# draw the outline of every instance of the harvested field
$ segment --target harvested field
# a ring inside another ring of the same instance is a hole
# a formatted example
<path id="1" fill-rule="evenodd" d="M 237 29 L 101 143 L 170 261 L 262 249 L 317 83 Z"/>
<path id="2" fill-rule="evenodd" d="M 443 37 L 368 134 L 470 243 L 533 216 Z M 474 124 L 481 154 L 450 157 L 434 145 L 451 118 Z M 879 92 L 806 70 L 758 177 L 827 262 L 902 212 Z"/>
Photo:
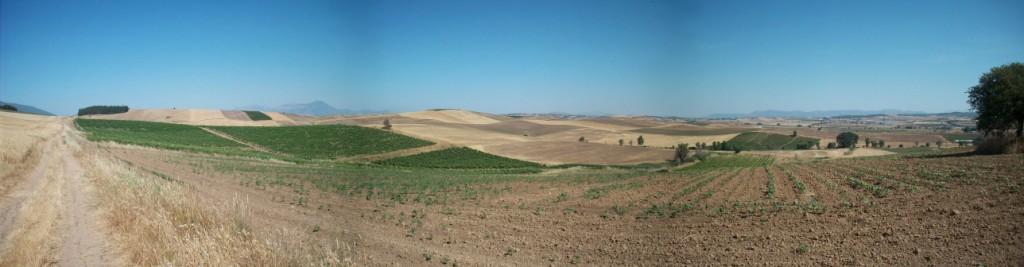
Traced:
<path id="1" fill-rule="evenodd" d="M 522 120 L 510 120 L 500 122 L 475 126 L 474 128 L 484 130 L 513 135 L 536 136 L 542 136 L 554 133 L 562 132 L 580 128 L 578 127 L 563 125 L 545 125 Z"/>
<path id="2" fill-rule="evenodd" d="M 225 126 L 271 126 L 304 124 L 300 122 L 293 120 L 289 117 L 275 112 L 266 112 L 265 114 L 273 120 L 254 121 L 248 118 L 240 119 L 238 115 L 231 112 L 226 112 L 221 110 L 203 109 L 132 109 L 125 113 L 102 115 L 93 115 L 83 116 L 83 118 L 117 120 L 128 120 L 173 123 L 196 125 Z"/>
<path id="3" fill-rule="evenodd" d="M 853 130 L 859 137 L 860 144 L 863 144 L 865 138 L 869 138 L 873 140 L 884 140 L 886 144 L 894 148 L 901 144 L 907 147 L 911 147 L 918 143 L 923 146 L 925 143 L 930 142 L 934 145 L 938 141 L 945 141 L 941 134 L 931 133 L 902 132 L 888 131 L 861 131 Z M 822 148 L 830 142 L 836 142 L 836 136 L 845 131 L 841 129 L 829 128 L 824 128 L 820 131 L 815 128 L 767 128 L 759 130 L 761 131 L 787 135 L 792 133 L 795 129 L 800 136 L 806 136 L 821 139 Z M 950 147 L 956 145 L 946 141 Z"/>
<path id="4" fill-rule="evenodd" d="M 695 136 L 718 135 L 736 134 L 751 130 L 753 129 L 741 128 L 734 128 L 730 127 L 716 128 L 691 125 L 681 124 L 671 124 L 673 125 L 668 125 L 653 127 L 635 129 L 630 131 L 642 134 L 654 134 L 674 136 Z"/>
<path id="5" fill-rule="evenodd" d="M 460 110 L 429 110 L 425 111 L 402 113 L 399 115 L 406 117 L 417 119 L 426 119 L 449 123 L 466 124 L 487 124 L 500 122 L 502 118 L 496 116 L 483 114 L 470 111 Z"/>
<path id="6" fill-rule="evenodd" d="M 950 150 L 831 160 L 788 161 L 775 157 L 713 153 L 704 161 L 676 169 L 660 164 L 642 166 L 497 168 L 493 164 L 512 162 L 484 154 L 474 154 L 465 161 L 490 168 L 469 168 L 459 165 L 400 167 L 325 161 L 295 162 L 156 149 L 87 141 L 70 126 L 61 139 L 42 134 L 43 152 L 34 154 L 32 146 L 8 147 L 11 163 L 54 167 L 48 172 L 77 173 L 75 161 L 88 180 L 45 179 L 46 168 L 37 176 L 14 170 L 14 192 L 68 192 L 64 194 L 5 194 L 25 201 L 17 207 L 33 207 L 34 216 L 18 216 L 8 224 L 20 230 L 6 235 L 0 255 L 4 262 L 20 265 L 53 261 L 71 262 L 75 255 L 123 255 L 124 265 L 214 265 L 225 262 L 259 265 L 455 265 L 725 265 L 761 262 L 772 264 L 875 265 L 927 264 L 944 265 L 1014 265 L 1024 256 L 1017 246 L 1024 241 L 1015 231 L 1024 226 L 1024 175 L 1024 158 L 1019 155 L 973 156 Z M 595 161 L 622 162 L 664 152 L 662 160 L 670 158 L 672 150 L 575 142 L 536 141 L 501 143 L 486 148 L 508 149 L 504 152 L 559 158 L 566 150 Z M 428 158 L 447 150 L 429 150 L 403 158 L 429 157 L 408 161 L 417 164 L 456 163 L 467 153 Z M 70 201 L 97 198 L 98 209 L 43 209 L 48 200 Z M 33 129 L 60 129 L 60 121 L 3 121 Z M 107 243 L 109 248 L 97 254 L 81 244 Z M 111 133 L 156 129 L 148 124 L 141 128 L 107 129 Z M 15 213 L 10 200 L 2 200 L 0 212 Z M 50 231 L 65 231 L 67 238 L 45 238 Z M 170 142 L 178 139 L 152 135 L 155 141 Z"/>
<path id="7" fill-rule="evenodd" d="M 513 143 L 483 146 L 482 150 L 486 152 L 522 160 L 552 164 L 577 163 L 581 162 L 601 164 L 620 164 L 657 163 L 664 162 L 672 159 L 673 151 L 662 149 L 626 146 L 609 145 L 589 143 L 571 142 L 538 141 L 534 142 Z"/>
<path id="8" fill-rule="evenodd" d="M 273 225 L 320 225 L 322 238 L 335 238 L 356 246 L 352 252 L 357 263 L 430 264 L 441 259 L 463 265 L 509 263 L 617 265 L 622 264 L 725 264 L 758 261 L 781 263 L 857 264 L 874 265 L 928 262 L 941 265 L 978 262 L 1011 264 L 1024 256 L 1010 244 L 1024 241 L 1009 232 L 1023 224 L 1019 188 L 1024 182 L 1020 167 L 1024 160 L 1018 156 L 970 157 L 971 165 L 958 158 L 873 158 L 782 164 L 728 157 L 713 165 L 697 166 L 670 173 L 616 172 L 601 174 L 585 169 L 549 175 L 540 174 L 426 173 L 403 175 L 385 169 L 369 172 L 344 166 L 325 166 L 307 171 L 297 166 L 248 160 L 198 158 L 150 150 L 115 150 L 120 157 L 189 183 L 202 184 L 203 198 L 219 199 L 223 190 L 239 191 L 249 197 L 268 201 L 254 208 L 254 214 L 279 214 L 264 222 Z M 324 184 L 320 177 L 348 177 L 342 173 L 359 173 L 393 177 L 381 182 L 356 178 Z M 940 180 L 944 187 L 903 189 L 900 184 Z M 968 235 L 969 225 L 980 222 L 995 222 L 980 235 Z M 437 175 L 463 178 L 441 183 L 429 183 Z M 799 196 L 787 173 L 807 188 Z M 857 174 L 876 167 L 881 179 Z M 884 196 L 874 193 L 870 187 L 891 188 Z M 770 180 L 774 180 L 775 194 L 767 195 Z M 917 166 L 905 175 L 900 166 Z M 864 181 L 866 188 L 849 182 L 853 179 Z M 204 166 L 182 171 L 175 166 Z M 910 213 L 929 224 L 899 214 Z M 962 168 L 971 168 L 969 173 L 951 172 Z M 705 247 L 717 251 L 714 256 L 705 253 Z M 851 227 L 855 231 L 839 230 L 836 226 Z M 643 245 L 622 247 L 621 242 Z M 482 180 L 468 177 L 493 176 Z M 795 252 L 804 245 L 807 252 Z M 875 243 L 881 237 L 887 242 Z"/>

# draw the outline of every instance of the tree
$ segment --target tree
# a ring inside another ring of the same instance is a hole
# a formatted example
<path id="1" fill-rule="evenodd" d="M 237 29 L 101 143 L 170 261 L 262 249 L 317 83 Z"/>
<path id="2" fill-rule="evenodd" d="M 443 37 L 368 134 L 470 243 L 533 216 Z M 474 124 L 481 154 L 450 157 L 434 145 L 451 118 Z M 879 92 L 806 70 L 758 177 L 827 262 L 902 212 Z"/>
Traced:
<path id="1" fill-rule="evenodd" d="M 879 147 L 885 147 L 885 141 L 883 140 L 879 140 L 878 143 L 879 143 Z"/>
<path id="2" fill-rule="evenodd" d="M 0 105 L 0 110 L 18 111 L 17 108 L 9 104 L 2 104 L 4 105 Z"/>
<path id="3" fill-rule="evenodd" d="M 638 137 L 637 142 L 638 145 L 643 146 L 644 144 L 644 140 L 642 135 Z"/>
<path id="4" fill-rule="evenodd" d="M 864 141 L 865 141 L 865 145 L 863 146 L 867 147 L 871 147 L 870 146 L 871 143 L 870 138 L 865 138 Z"/>
<path id="5" fill-rule="evenodd" d="M 857 134 L 850 132 L 843 132 L 837 136 L 836 141 L 837 139 L 837 148 L 844 148 L 856 146 L 859 137 Z"/>
<path id="6" fill-rule="evenodd" d="M 85 108 L 79 109 L 78 114 L 80 116 L 84 115 L 103 114 L 111 114 L 124 113 L 129 111 L 129 108 L 126 106 L 90 106 Z"/>
<path id="7" fill-rule="evenodd" d="M 938 147 L 940 147 L 941 148 L 944 142 L 940 140 L 941 141 L 936 141 L 937 148 Z"/>
<path id="8" fill-rule="evenodd" d="M 797 135 L 797 131 L 794 130 L 791 135 L 791 137 L 796 137 Z"/>
<path id="9" fill-rule="evenodd" d="M 984 131 L 986 135 L 993 133 L 1000 135 L 1010 129 L 1016 129 L 1016 137 L 1024 137 L 1024 64 L 1017 62 L 993 68 L 988 73 L 984 73 L 979 79 L 978 85 L 972 86 L 968 92 L 969 97 L 968 102 L 977 114 L 977 128 Z"/>
<path id="10" fill-rule="evenodd" d="M 688 155 L 688 144 L 683 143 L 685 144 L 680 144 L 676 146 L 674 156 L 673 162 L 676 164 L 682 164 L 685 160 Z"/>
<path id="11" fill-rule="evenodd" d="M 580 138 L 579 136 L 578 142 L 584 142 L 586 141 L 584 137 L 582 135 Z"/>
<path id="12" fill-rule="evenodd" d="M 834 142 L 829 142 L 827 145 L 827 149 L 832 149 L 836 148 L 836 143 Z"/>
<path id="13" fill-rule="evenodd" d="M 623 139 L 619 139 L 618 142 L 619 146 L 623 146 L 624 142 L 624 141 Z"/>
<path id="14" fill-rule="evenodd" d="M 383 122 L 383 129 L 385 130 L 389 130 L 393 127 L 392 126 L 389 119 L 385 119 Z"/>

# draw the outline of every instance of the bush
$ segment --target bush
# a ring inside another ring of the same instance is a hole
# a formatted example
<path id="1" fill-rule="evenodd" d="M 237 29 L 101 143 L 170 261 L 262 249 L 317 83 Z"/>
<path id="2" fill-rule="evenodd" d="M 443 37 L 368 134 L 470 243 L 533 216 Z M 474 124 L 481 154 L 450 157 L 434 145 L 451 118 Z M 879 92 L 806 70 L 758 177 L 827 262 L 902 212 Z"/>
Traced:
<path id="1" fill-rule="evenodd" d="M 857 134 L 850 132 L 843 132 L 837 136 L 837 144 L 839 148 L 845 148 L 853 146 L 855 146 L 857 142 L 859 137 Z"/>
<path id="2" fill-rule="evenodd" d="M 17 108 L 11 105 L 7 104 L 2 104 L 4 105 L 0 105 L 0 110 L 18 111 Z"/>
<path id="3" fill-rule="evenodd" d="M 710 156 L 710 154 L 702 150 L 699 151 L 698 151 L 694 154 L 694 158 L 695 158 L 701 161 L 706 161 Z"/>
<path id="4" fill-rule="evenodd" d="M 1006 136 L 1002 137 L 994 137 L 996 136 L 986 138 L 979 143 L 976 143 L 975 154 L 983 155 L 1007 154 L 1012 153 L 1024 153 L 1024 138 L 1015 138 Z"/>
<path id="5" fill-rule="evenodd" d="M 90 106 L 85 108 L 79 109 L 78 116 L 88 115 L 107 114 L 115 114 L 128 112 L 129 108 L 126 106 Z"/>
<path id="6" fill-rule="evenodd" d="M 676 164 L 680 164 L 684 163 L 688 155 L 688 144 L 679 144 L 676 148 L 673 162 Z"/>

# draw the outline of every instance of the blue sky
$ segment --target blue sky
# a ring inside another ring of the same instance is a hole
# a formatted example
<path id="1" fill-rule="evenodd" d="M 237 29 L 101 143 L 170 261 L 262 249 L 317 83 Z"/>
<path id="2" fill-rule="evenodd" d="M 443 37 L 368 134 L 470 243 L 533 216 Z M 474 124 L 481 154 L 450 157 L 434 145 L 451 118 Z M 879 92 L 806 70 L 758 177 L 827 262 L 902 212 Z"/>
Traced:
<path id="1" fill-rule="evenodd" d="M 126 104 L 133 107 L 169 107 L 232 108 L 249 105 L 271 105 L 323 100 L 339 108 L 409 111 L 430 108 L 462 108 L 495 113 L 524 112 L 610 113 L 694 116 L 759 110 L 898 109 L 935 112 L 968 110 L 965 93 L 988 68 L 1024 59 L 1024 1 L 504 1 L 490 0 L 456 1 L 26 1 L 0 0 L 0 100 L 36 106 L 60 114 L 70 114 L 84 106 L 96 104 Z"/>

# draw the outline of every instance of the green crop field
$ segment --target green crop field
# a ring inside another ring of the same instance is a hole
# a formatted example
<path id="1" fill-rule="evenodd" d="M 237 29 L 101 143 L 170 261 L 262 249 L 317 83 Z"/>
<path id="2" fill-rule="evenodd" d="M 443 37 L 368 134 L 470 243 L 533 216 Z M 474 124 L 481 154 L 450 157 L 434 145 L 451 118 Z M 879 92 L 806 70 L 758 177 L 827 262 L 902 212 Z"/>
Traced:
<path id="1" fill-rule="evenodd" d="M 84 119 L 78 118 L 75 123 L 87 134 L 87 139 L 94 141 L 109 141 L 127 144 L 147 146 L 168 149 L 239 155 L 255 155 L 260 153 L 251 150 L 245 146 L 209 133 L 195 126 L 165 123 L 137 121 L 109 120 Z"/>
<path id="2" fill-rule="evenodd" d="M 727 141 L 727 148 L 724 150 L 731 150 L 734 148 L 739 148 L 742 150 L 792 150 L 800 148 L 806 149 L 813 148 L 815 144 L 819 144 L 819 139 L 799 136 L 794 137 L 787 135 L 757 132 L 747 132 L 739 135 Z"/>
<path id="3" fill-rule="evenodd" d="M 244 111 L 247 116 L 252 120 L 254 121 L 267 120 L 271 120 L 272 118 L 265 114 L 259 111 Z"/>
<path id="4" fill-rule="evenodd" d="M 378 164 L 396 166 L 413 167 L 436 168 L 475 169 L 527 168 L 536 167 L 542 167 L 539 164 L 530 162 L 507 158 L 482 152 L 468 148 L 462 147 L 460 148 L 452 148 L 424 153 L 403 157 L 389 159 L 377 162 Z"/>
<path id="5" fill-rule="evenodd" d="M 712 155 L 705 160 L 684 169 L 687 170 L 703 170 L 721 168 L 751 168 L 762 167 L 770 165 L 774 162 L 774 158 L 769 156 L 758 156 L 736 155 Z"/>
<path id="6" fill-rule="evenodd" d="M 288 154 L 301 158 L 312 159 L 330 159 L 341 157 L 383 153 L 398 150 L 426 146 L 434 143 L 382 130 L 356 126 L 342 125 L 315 125 L 313 126 L 252 127 L 209 127 L 239 139 L 262 146 L 271 150 Z"/>

